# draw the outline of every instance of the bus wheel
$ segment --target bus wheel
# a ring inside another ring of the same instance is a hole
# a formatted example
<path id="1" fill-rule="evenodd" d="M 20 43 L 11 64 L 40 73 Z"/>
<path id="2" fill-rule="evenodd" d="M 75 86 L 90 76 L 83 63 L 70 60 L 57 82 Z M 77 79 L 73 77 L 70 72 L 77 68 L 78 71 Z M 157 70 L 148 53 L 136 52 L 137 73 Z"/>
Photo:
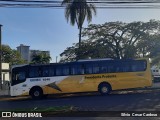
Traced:
<path id="1" fill-rule="evenodd" d="M 35 89 L 34 87 L 31 91 L 31 97 L 34 99 L 39 99 L 43 97 L 43 92 L 41 88 L 37 87 Z"/>
<path id="2" fill-rule="evenodd" d="M 98 87 L 98 91 L 102 94 L 100 95 L 108 95 L 111 91 L 111 86 L 109 84 L 105 83 L 101 83 Z"/>

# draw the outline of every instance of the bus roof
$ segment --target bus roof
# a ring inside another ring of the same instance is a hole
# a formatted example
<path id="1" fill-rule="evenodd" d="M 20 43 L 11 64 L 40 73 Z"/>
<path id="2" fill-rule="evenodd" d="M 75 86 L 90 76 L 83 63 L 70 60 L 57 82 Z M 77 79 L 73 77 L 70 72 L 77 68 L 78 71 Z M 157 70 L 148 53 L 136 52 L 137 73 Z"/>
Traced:
<path id="1" fill-rule="evenodd" d="M 77 61 L 77 62 L 90 61 L 96 61 L 109 60 L 114 60 L 111 58 L 101 58 L 99 59 L 82 59 Z"/>
<path id="2" fill-rule="evenodd" d="M 13 65 L 12 64 L 11 69 L 18 67 L 21 67 L 29 65 L 27 64 L 23 64 L 19 65 Z"/>
<path id="3" fill-rule="evenodd" d="M 59 63 L 55 63 L 41 64 L 30 64 L 16 65 L 12 66 L 12 69 L 16 67 L 32 66 L 43 66 L 56 65 L 60 65 L 73 64 L 78 64 L 91 62 L 95 62 L 98 61 L 96 62 L 100 61 L 98 62 L 103 61 L 111 61 L 116 60 L 114 61 L 119 60 L 119 59 L 117 59 L 107 58 L 104 58 L 100 59 L 84 59 L 76 61 L 69 62 Z M 136 59 L 121 59 L 120 60 L 124 61 L 128 61 L 129 60 L 129 61 L 134 60 Z"/>

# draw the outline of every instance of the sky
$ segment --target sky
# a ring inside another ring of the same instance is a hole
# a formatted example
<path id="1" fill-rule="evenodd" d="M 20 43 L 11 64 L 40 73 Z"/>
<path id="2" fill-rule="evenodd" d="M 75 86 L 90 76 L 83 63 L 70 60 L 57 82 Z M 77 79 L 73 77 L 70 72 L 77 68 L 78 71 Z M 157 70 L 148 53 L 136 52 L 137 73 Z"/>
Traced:
<path id="1" fill-rule="evenodd" d="M 15 48 L 21 44 L 23 44 L 31 47 L 30 48 L 30 49 L 51 51 L 50 52 L 52 59 L 51 63 L 56 61 L 56 56 L 58 56 L 58 61 L 60 58 L 60 53 L 61 53 L 68 47 L 72 46 L 73 43 L 77 43 L 78 41 L 78 34 L 79 32 L 77 26 L 71 26 L 69 22 L 68 24 L 67 22 L 64 15 L 64 9 L 42 8 L 0 8 L 0 24 L 2 24 L 2 44 L 6 44 L 10 46 L 12 49 L 17 49 Z M 143 21 L 146 22 L 150 20 L 151 19 L 160 20 L 160 9 L 97 9 L 97 15 L 93 18 L 91 23 L 89 24 L 102 24 L 106 22 L 122 21 L 123 22 Z M 85 20 L 83 27 L 87 27 L 88 24 Z"/>

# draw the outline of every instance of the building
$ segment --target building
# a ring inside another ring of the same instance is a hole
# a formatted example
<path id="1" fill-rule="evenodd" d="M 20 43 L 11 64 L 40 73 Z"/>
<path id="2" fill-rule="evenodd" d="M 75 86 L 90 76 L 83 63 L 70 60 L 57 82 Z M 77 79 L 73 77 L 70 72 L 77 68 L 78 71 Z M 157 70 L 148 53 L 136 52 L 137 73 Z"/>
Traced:
<path id="1" fill-rule="evenodd" d="M 17 51 L 20 52 L 22 58 L 28 62 L 28 63 L 32 61 L 34 55 L 42 53 L 44 53 L 50 56 L 50 52 L 48 51 L 34 50 L 30 50 L 30 46 L 25 46 L 27 45 L 19 44 L 21 45 L 17 47 Z"/>
<path id="2" fill-rule="evenodd" d="M 0 95 L 9 95 L 9 90 L 10 86 L 9 88 L 10 84 L 10 67 L 9 63 L 2 63 L 2 70 L 1 77 L 2 77 L 0 85 Z"/>
<path id="3" fill-rule="evenodd" d="M 28 62 L 30 61 L 30 59 L 29 56 L 30 58 L 29 51 L 29 47 L 31 46 L 25 46 L 27 45 L 19 44 L 21 45 L 17 47 L 17 51 L 20 53 L 22 58 Z"/>
<path id="4" fill-rule="evenodd" d="M 10 81 L 10 77 L 9 79 L 10 74 L 9 76 L 10 70 L 9 63 L 2 63 L 2 83 L 5 81 Z"/>

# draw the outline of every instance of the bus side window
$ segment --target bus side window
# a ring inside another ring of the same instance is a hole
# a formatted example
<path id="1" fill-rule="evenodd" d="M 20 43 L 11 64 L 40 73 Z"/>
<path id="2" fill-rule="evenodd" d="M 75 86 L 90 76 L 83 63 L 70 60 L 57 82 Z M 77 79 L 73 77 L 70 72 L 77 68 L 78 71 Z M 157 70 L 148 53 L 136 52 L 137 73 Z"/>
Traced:
<path id="1" fill-rule="evenodd" d="M 77 70 L 78 74 L 82 75 L 80 74 L 84 74 L 84 65 L 79 65 L 78 68 L 78 72 Z"/>
<path id="2" fill-rule="evenodd" d="M 111 73 L 116 71 L 113 65 L 109 65 L 108 68 L 108 73 Z"/>
<path id="3" fill-rule="evenodd" d="M 100 68 L 98 64 L 94 64 L 93 67 L 93 73 L 99 73 L 100 72 Z"/>
<path id="4" fill-rule="evenodd" d="M 83 63 L 81 66 L 81 74 L 84 74 L 85 72 L 85 67 Z"/>
<path id="5" fill-rule="evenodd" d="M 73 75 L 77 75 L 84 74 L 84 66 L 82 65 L 73 65 L 72 67 L 71 65 L 70 71 L 71 73 L 69 74 Z"/>
<path id="6" fill-rule="evenodd" d="M 125 69 L 125 62 L 120 62 L 118 63 L 114 63 L 114 68 L 112 68 L 113 70 L 113 72 L 124 72 L 125 71 L 124 67 Z"/>
<path id="7" fill-rule="evenodd" d="M 146 69 L 146 65 L 147 67 L 146 62 L 147 61 L 138 60 L 140 61 L 135 61 L 132 65 L 132 70 L 133 72 L 138 71 L 145 71 Z"/>
<path id="8" fill-rule="evenodd" d="M 61 76 L 62 74 L 62 66 L 58 66 L 57 68 L 56 66 L 56 76 Z"/>
<path id="9" fill-rule="evenodd" d="M 55 76 L 55 67 L 54 66 L 50 66 L 49 69 L 49 76 Z"/>
<path id="10" fill-rule="evenodd" d="M 107 72 L 107 68 L 103 66 L 100 67 L 100 72 L 102 73 L 106 73 Z"/>
<path id="11" fill-rule="evenodd" d="M 63 66 L 63 70 L 62 68 L 63 72 L 63 75 L 69 75 L 69 66 Z"/>
<path id="12" fill-rule="evenodd" d="M 48 67 L 43 67 L 42 72 L 42 76 L 44 77 L 48 77 L 49 75 L 49 71 Z"/>
<path id="13" fill-rule="evenodd" d="M 147 67 L 147 62 L 145 61 L 141 61 L 142 63 L 141 62 L 142 67 L 142 71 L 145 71 Z"/>
<path id="14" fill-rule="evenodd" d="M 131 63 L 129 62 L 124 62 L 123 64 L 122 62 L 123 72 L 131 72 L 132 71 L 131 68 Z"/>
<path id="15" fill-rule="evenodd" d="M 106 64 L 109 64 L 105 62 L 101 62 L 99 65 L 99 72 L 102 73 L 107 73 L 109 68 L 108 69 L 108 65 Z"/>
<path id="16" fill-rule="evenodd" d="M 93 70 L 92 67 L 93 69 L 92 65 L 88 64 L 90 65 L 86 64 L 85 69 L 85 73 L 88 74 L 92 74 L 93 72 Z"/>
<path id="17" fill-rule="evenodd" d="M 73 66 L 71 66 L 71 75 L 73 75 L 77 72 L 75 72 L 75 67 Z"/>
<path id="18" fill-rule="evenodd" d="M 29 77 L 32 77 L 30 78 L 35 77 L 41 77 L 42 75 L 42 71 L 39 67 L 35 66 L 37 67 L 31 67 L 29 73 Z"/>

